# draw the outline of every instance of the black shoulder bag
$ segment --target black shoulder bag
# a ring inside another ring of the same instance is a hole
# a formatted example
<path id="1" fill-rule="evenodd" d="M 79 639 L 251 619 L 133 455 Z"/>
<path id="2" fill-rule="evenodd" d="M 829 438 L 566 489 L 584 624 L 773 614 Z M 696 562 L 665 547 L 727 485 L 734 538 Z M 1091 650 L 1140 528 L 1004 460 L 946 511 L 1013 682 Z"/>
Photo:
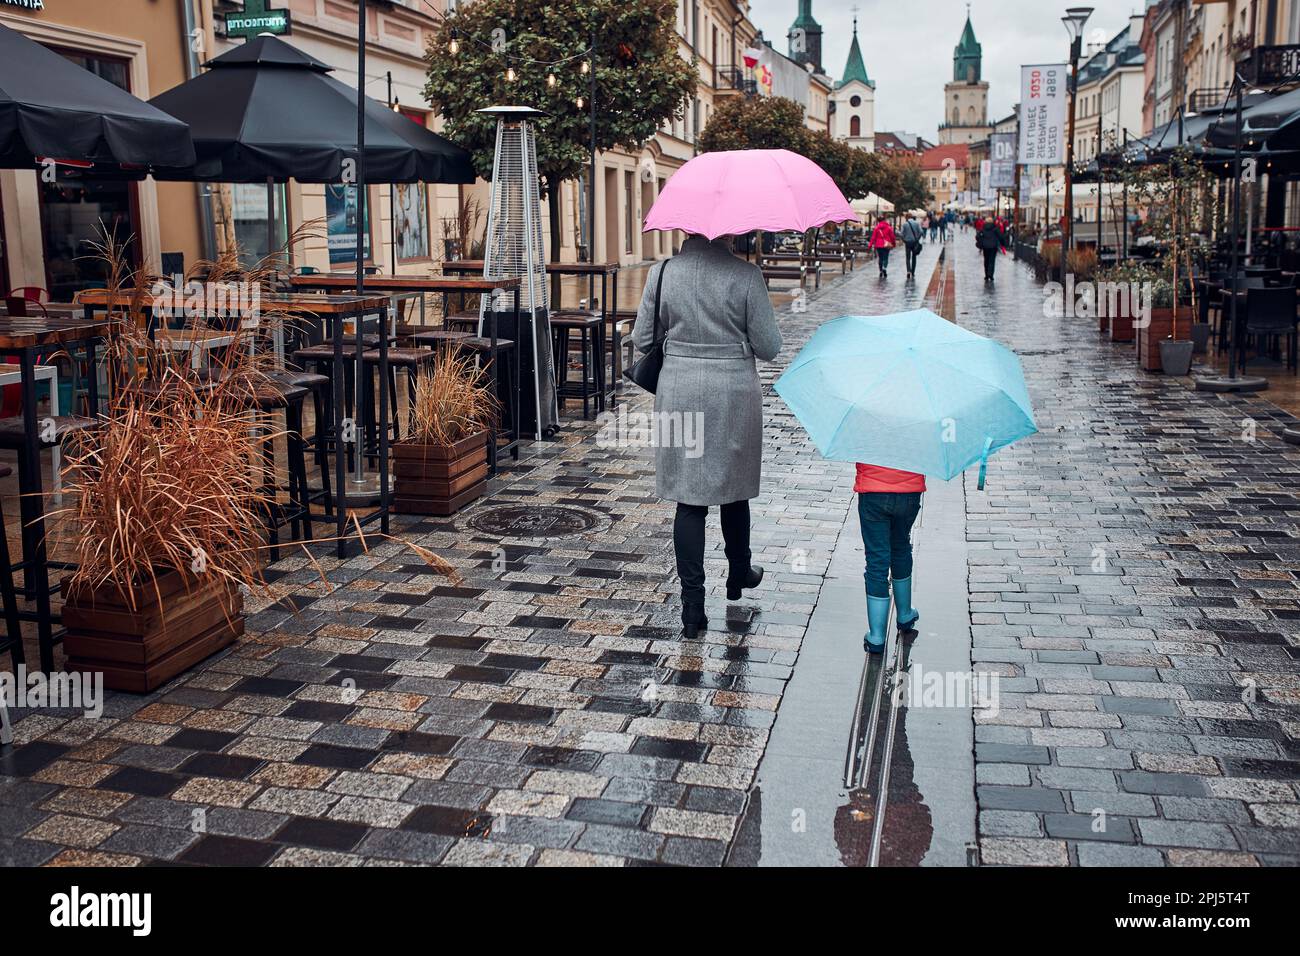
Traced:
<path id="1" fill-rule="evenodd" d="M 660 307 L 664 274 L 666 270 L 667 259 L 661 267 L 656 286 L 653 320 L 653 338 L 651 348 L 641 357 L 624 370 L 624 377 L 651 393 L 655 394 L 664 359 L 664 340 L 659 337 L 660 319 Z"/>

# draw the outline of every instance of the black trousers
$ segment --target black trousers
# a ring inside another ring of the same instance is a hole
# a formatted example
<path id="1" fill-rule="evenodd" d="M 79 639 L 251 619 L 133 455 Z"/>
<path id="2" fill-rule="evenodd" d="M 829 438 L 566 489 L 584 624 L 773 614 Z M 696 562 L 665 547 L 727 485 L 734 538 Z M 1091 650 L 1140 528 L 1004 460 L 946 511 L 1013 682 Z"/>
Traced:
<path id="1" fill-rule="evenodd" d="M 916 244 L 908 244 L 905 246 L 906 260 L 906 270 L 908 274 L 915 274 L 917 263 L 921 249 L 920 243 Z"/>
<path id="2" fill-rule="evenodd" d="M 683 603 L 703 603 L 705 598 L 705 574 L 704 570 L 705 526 L 708 507 L 678 503 L 674 525 L 674 543 Z M 733 574 L 744 573 L 751 566 L 749 500 L 742 500 L 719 506 L 726 555 Z"/>
<path id="3" fill-rule="evenodd" d="M 992 249 L 983 249 L 985 278 L 993 280 L 994 276 L 995 267 L 999 250 L 996 248 Z"/>

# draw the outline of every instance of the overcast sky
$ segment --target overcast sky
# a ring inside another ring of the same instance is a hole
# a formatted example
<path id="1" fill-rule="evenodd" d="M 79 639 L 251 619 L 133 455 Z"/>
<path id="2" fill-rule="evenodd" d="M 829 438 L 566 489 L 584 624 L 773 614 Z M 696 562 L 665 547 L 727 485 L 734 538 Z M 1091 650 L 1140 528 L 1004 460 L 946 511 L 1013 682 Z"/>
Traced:
<path id="1" fill-rule="evenodd" d="M 859 37 L 868 74 L 876 84 L 876 130 L 916 132 L 934 141 L 943 108 L 943 84 L 951 79 L 953 49 L 960 38 L 966 15 L 966 0 L 813 0 L 813 14 L 823 28 L 823 58 L 825 70 L 837 81 L 842 74 L 850 41 L 854 6 L 859 7 Z M 1064 61 L 1068 58 L 1068 35 L 1060 19 L 1071 0 L 972 0 L 971 21 L 983 51 L 982 78 L 990 83 L 990 121 L 1009 114 L 1018 99 L 1019 65 Z M 787 53 L 786 33 L 798 10 L 798 0 L 751 0 L 751 18 L 777 49 Z M 1089 40 L 1109 39 L 1122 28 L 1129 14 L 1144 9 L 1145 0 L 1089 0 L 1095 9 L 1087 25 Z"/>

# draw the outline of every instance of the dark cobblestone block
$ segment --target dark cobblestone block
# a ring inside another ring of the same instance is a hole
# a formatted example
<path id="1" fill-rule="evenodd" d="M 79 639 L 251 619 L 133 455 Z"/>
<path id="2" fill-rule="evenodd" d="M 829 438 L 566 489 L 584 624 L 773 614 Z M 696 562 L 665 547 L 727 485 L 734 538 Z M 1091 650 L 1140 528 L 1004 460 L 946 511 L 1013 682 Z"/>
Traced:
<path id="1" fill-rule="evenodd" d="M 1189 847 L 1208 849 L 1238 849 L 1238 843 L 1229 827 L 1219 824 L 1168 820 L 1140 819 L 1138 825 L 1143 843 L 1164 846 Z"/>
<path id="2" fill-rule="evenodd" d="M 993 763 L 1036 764 L 1050 764 L 1050 753 L 1047 747 L 990 743 L 976 743 L 976 759 L 982 762 Z"/>
<path id="3" fill-rule="evenodd" d="M 1063 796 L 1060 791 L 1028 787 L 978 786 L 977 791 L 977 798 L 980 808 L 1045 812 L 1062 811 L 1066 809 Z"/>
<path id="4" fill-rule="evenodd" d="M 1137 837 L 1131 820 L 1109 814 L 1049 813 L 1043 816 L 1044 827 L 1048 836 L 1072 840 L 1123 843 L 1137 843 Z"/>

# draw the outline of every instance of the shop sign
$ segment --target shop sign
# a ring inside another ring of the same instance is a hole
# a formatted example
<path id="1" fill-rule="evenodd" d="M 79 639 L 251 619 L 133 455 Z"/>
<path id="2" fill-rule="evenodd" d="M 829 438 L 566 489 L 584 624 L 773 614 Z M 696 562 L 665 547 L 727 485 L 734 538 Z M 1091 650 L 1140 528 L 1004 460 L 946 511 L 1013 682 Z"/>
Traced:
<path id="1" fill-rule="evenodd" d="M 225 32 L 228 38 L 249 38 L 265 33 L 276 35 L 286 35 L 292 32 L 290 11 L 286 9 L 267 9 L 268 0 L 245 0 L 244 9 L 241 13 L 232 13 L 224 16 Z"/>
<path id="2" fill-rule="evenodd" d="M 43 0 L 0 0 L 5 5 L 18 7 L 31 10 L 41 11 L 45 8 Z"/>

